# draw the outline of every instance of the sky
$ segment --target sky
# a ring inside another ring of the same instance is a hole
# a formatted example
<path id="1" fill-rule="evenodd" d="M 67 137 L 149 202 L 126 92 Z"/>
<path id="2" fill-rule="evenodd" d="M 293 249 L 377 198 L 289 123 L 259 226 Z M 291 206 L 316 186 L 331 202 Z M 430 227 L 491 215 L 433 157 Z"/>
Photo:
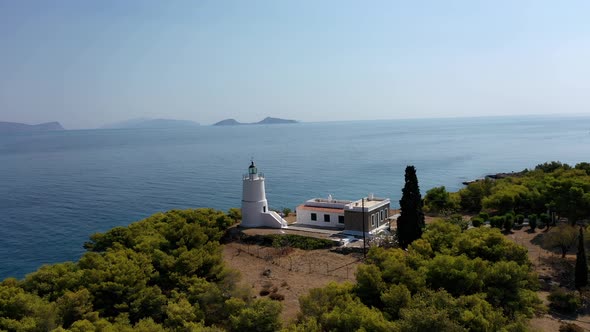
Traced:
<path id="1" fill-rule="evenodd" d="M 68 129 L 92 128 L 133 118 L 167 118 L 191 120 L 207 125 L 226 118 L 252 123 L 268 116 L 300 120 L 305 122 L 382 119 L 544 114 L 590 114 L 590 0 L 555 1 L 536 0 L 454 1 L 349 1 L 343 0 L 249 1 L 55 0 L 0 0 L 0 121 L 35 123 L 59 121 Z"/>

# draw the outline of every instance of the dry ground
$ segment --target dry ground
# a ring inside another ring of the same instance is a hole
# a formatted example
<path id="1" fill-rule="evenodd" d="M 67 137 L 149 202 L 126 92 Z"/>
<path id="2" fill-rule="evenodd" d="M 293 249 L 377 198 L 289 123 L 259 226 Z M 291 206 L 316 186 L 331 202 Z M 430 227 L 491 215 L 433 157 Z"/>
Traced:
<path id="1" fill-rule="evenodd" d="M 354 281 L 355 273 L 361 255 L 357 254 L 344 255 L 325 250 L 318 250 L 306 251 L 298 249 L 285 250 L 278 248 L 263 247 L 256 245 L 248 245 L 236 242 L 225 244 L 223 253 L 225 262 L 228 266 L 241 272 L 241 285 L 252 289 L 252 294 L 261 298 L 260 292 L 264 289 L 268 289 L 284 296 L 281 318 L 285 324 L 295 319 L 299 309 L 299 297 L 308 293 L 310 289 L 324 286 L 333 281 L 337 282 Z M 264 234 L 270 230 L 259 230 Z"/>

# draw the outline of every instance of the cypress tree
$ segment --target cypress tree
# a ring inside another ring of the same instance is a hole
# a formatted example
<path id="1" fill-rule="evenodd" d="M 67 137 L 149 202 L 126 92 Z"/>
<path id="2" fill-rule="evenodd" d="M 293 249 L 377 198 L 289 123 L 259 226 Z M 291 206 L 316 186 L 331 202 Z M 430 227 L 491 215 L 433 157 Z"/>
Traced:
<path id="1" fill-rule="evenodd" d="M 405 172 L 405 184 L 402 190 L 402 197 L 399 202 L 400 204 L 401 214 L 397 221 L 398 228 L 397 229 L 398 239 L 401 247 L 405 249 L 415 240 L 421 237 L 425 223 L 424 214 L 422 210 L 423 206 L 422 198 L 420 193 L 416 171 L 414 166 L 407 166 Z"/>
<path id="2" fill-rule="evenodd" d="M 577 289 L 579 289 L 588 285 L 588 269 L 584 244 L 583 229 L 584 228 L 580 227 L 580 233 L 579 237 L 578 250 L 576 255 L 575 276 L 575 285 Z"/>

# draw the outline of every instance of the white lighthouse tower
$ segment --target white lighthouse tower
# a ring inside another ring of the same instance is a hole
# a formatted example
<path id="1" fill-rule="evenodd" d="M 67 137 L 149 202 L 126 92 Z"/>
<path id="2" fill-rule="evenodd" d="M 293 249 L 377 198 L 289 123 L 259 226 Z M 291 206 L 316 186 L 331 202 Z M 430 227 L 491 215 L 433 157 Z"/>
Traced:
<path id="1" fill-rule="evenodd" d="M 258 172 L 253 160 L 248 169 L 248 173 L 243 176 L 242 216 L 241 227 L 259 227 L 282 228 L 287 226 L 287 222 L 274 211 L 269 211 L 265 191 L 264 175 Z"/>

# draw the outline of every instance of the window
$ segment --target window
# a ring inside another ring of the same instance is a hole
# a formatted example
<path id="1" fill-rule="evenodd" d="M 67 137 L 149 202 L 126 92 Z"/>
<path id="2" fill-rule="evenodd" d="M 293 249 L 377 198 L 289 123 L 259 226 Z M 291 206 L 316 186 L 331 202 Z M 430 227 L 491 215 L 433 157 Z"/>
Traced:
<path id="1" fill-rule="evenodd" d="M 324 214 L 324 222 L 330 222 L 330 215 L 328 214 Z"/>
<path id="2" fill-rule="evenodd" d="M 263 212 L 266 212 L 266 206 L 263 206 Z"/>
<path id="3" fill-rule="evenodd" d="M 385 218 L 388 218 L 388 209 L 387 208 L 383 211 L 385 211 L 384 216 L 385 214 Z"/>
<path id="4" fill-rule="evenodd" d="M 380 221 L 383 221 L 384 219 L 384 210 L 381 210 L 380 213 Z"/>
<path id="5" fill-rule="evenodd" d="M 340 215 L 338 217 L 338 223 L 339 223 L 343 224 L 344 222 L 344 216 Z"/>
<path id="6" fill-rule="evenodd" d="M 375 214 L 372 214 L 371 217 L 371 226 L 374 227 L 375 225 Z"/>
<path id="7" fill-rule="evenodd" d="M 311 213 L 311 220 L 313 221 L 317 221 L 317 214 L 315 213 Z"/>

